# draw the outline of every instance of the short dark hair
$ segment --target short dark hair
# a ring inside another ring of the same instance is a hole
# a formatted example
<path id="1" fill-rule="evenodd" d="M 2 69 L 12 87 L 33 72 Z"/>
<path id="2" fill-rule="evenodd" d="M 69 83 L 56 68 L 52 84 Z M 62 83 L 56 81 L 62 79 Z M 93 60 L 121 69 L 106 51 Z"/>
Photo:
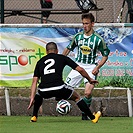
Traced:
<path id="1" fill-rule="evenodd" d="M 83 13 L 81 17 L 82 21 L 84 19 L 90 19 L 92 23 L 93 22 L 95 21 L 94 15 L 91 13 Z"/>
<path id="2" fill-rule="evenodd" d="M 50 42 L 46 44 L 46 48 L 47 52 L 49 50 L 57 50 L 57 44 L 54 42 Z"/>

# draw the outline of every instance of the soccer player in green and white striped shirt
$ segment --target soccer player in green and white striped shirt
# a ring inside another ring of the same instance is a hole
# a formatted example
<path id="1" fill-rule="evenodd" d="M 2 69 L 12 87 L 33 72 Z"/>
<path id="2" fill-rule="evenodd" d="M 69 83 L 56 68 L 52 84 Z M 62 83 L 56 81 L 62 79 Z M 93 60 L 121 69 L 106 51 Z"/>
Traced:
<path id="1" fill-rule="evenodd" d="M 96 77 L 98 73 L 100 68 L 104 65 L 108 58 L 110 51 L 104 41 L 102 37 L 93 30 L 94 23 L 95 19 L 92 13 L 84 13 L 86 14 L 82 14 L 82 16 L 83 32 L 80 32 L 75 35 L 70 43 L 65 49 L 63 52 L 63 55 L 68 55 L 70 51 L 73 51 L 76 47 L 77 49 L 76 58 L 76 62 L 86 70 L 91 78 L 96 79 Z M 94 85 L 89 83 L 89 82 L 78 73 L 74 70 L 72 70 L 67 77 L 66 82 L 70 86 L 78 88 L 81 83 L 82 83 L 82 79 L 84 79 L 85 89 L 85 95 L 84 100 L 87 104 L 89 106 L 91 105 L 92 97 L 92 95 L 91 94 L 94 87 Z M 82 120 L 88 120 L 88 118 L 86 114 L 82 113 Z M 101 52 L 102 56 L 102 58 L 98 64 L 98 53 Z"/>

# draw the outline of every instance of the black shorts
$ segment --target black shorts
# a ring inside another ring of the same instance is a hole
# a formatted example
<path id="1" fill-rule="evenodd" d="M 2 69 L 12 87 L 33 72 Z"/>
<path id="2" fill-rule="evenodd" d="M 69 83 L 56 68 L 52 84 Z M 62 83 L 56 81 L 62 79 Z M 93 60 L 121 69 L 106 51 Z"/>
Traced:
<path id="1" fill-rule="evenodd" d="M 43 2 L 43 0 L 40 0 L 41 8 L 52 8 L 53 5 L 52 2 Z M 42 11 L 42 16 L 48 18 L 51 12 L 52 11 Z"/>
<path id="2" fill-rule="evenodd" d="M 58 100 L 65 99 L 66 100 L 70 98 L 73 93 L 74 89 L 74 88 L 69 86 L 65 84 L 64 87 L 63 87 L 59 89 L 53 90 L 47 91 L 49 90 L 45 91 L 45 89 L 38 90 L 38 93 L 45 99 L 46 99 L 50 98 L 55 97 L 57 101 Z M 51 89 L 50 87 L 49 89 Z"/>

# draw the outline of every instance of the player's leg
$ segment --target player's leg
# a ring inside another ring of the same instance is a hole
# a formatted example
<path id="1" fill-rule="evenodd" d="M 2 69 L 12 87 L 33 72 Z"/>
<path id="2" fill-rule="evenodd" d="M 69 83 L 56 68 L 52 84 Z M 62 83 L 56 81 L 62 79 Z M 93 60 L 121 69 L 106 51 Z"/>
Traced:
<path id="1" fill-rule="evenodd" d="M 86 82 L 85 89 L 84 95 L 85 95 L 83 99 L 87 105 L 89 107 L 90 107 L 92 100 L 92 91 L 94 87 L 94 85 L 87 83 Z M 88 120 L 88 119 L 87 115 L 83 112 L 82 113 L 82 120 Z"/>
<path id="2" fill-rule="evenodd" d="M 92 92 L 94 88 L 94 85 L 89 83 L 87 79 L 84 79 L 85 88 L 84 93 L 84 98 L 83 99 L 86 103 L 88 107 L 90 107 L 92 100 Z M 95 67 L 95 65 L 88 65 L 90 66 L 85 67 L 87 66 L 84 66 L 85 69 L 91 78 L 96 79 L 96 76 L 92 74 L 92 71 Z M 88 120 L 88 118 L 85 113 L 82 113 L 82 120 Z"/>
<path id="3" fill-rule="evenodd" d="M 73 87 L 66 85 L 65 84 L 64 88 L 60 89 L 57 94 L 56 97 L 60 99 L 67 99 L 65 100 L 69 99 L 74 101 L 78 104 L 77 105 L 82 112 L 86 112 L 84 113 L 92 120 L 96 119 L 95 118 L 95 117 L 92 113 L 87 105 L 84 101 L 85 100 L 81 99 L 79 94 L 75 91 Z"/>
<path id="4" fill-rule="evenodd" d="M 93 84 L 87 83 L 85 85 L 85 89 L 84 93 L 85 97 L 84 95 L 84 100 L 89 107 L 90 107 L 92 100 L 92 92 L 95 86 Z"/>
<path id="5" fill-rule="evenodd" d="M 43 100 L 43 98 L 37 93 L 35 96 L 34 101 L 33 114 L 31 120 L 31 122 L 36 122 L 37 121 L 38 113 L 39 109 L 42 104 Z"/>
<path id="6" fill-rule="evenodd" d="M 74 90 L 73 94 L 72 94 L 70 99 L 76 102 L 78 107 L 79 107 L 79 109 L 83 112 L 90 118 L 93 123 L 97 123 L 101 115 L 101 113 L 99 110 L 94 116 L 91 111 L 83 99 L 80 98 L 79 94 L 75 91 Z"/>

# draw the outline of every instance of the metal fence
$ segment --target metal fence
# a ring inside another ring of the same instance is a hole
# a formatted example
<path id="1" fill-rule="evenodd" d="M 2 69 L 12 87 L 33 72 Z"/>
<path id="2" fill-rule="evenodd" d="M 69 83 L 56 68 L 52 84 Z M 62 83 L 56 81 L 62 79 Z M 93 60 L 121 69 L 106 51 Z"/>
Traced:
<path id="1" fill-rule="evenodd" d="M 23 24 L 27 23 L 30 24 L 34 24 L 41 23 L 41 14 L 36 11 L 41 9 L 40 0 L 4 0 L 4 23 L 7 24 L 18 24 L 22 23 Z M 61 11 L 57 13 L 51 12 L 51 13 L 48 19 L 49 21 L 47 22 L 52 23 L 80 23 L 81 21 L 81 13 L 76 13 L 76 11 L 68 13 L 64 13 L 60 10 L 67 9 L 79 9 L 76 4 L 75 0 L 53 0 L 53 9 L 57 9 Z M 97 23 L 113 23 L 117 22 L 117 18 L 121 9 L 123 1 L 124 0 L 94 0 L 98 8 L 103 8 L 103 10 L 95 11 L 89 11 L 92 12 L 94 14 Z M 127 13 L 127 2 L 124 7 L 123 15 L 122 18 L 122 22 L 125 22 L 125 17 Z M 24 10 L 21 12 L 13 12 L 13 10 Z M 25 13 L 22 12 L 25 10 L 33 10 L 31 11 L 25 11 Z M 129 21 L 129 17 L 127 21 L 128 23 Z"/>

